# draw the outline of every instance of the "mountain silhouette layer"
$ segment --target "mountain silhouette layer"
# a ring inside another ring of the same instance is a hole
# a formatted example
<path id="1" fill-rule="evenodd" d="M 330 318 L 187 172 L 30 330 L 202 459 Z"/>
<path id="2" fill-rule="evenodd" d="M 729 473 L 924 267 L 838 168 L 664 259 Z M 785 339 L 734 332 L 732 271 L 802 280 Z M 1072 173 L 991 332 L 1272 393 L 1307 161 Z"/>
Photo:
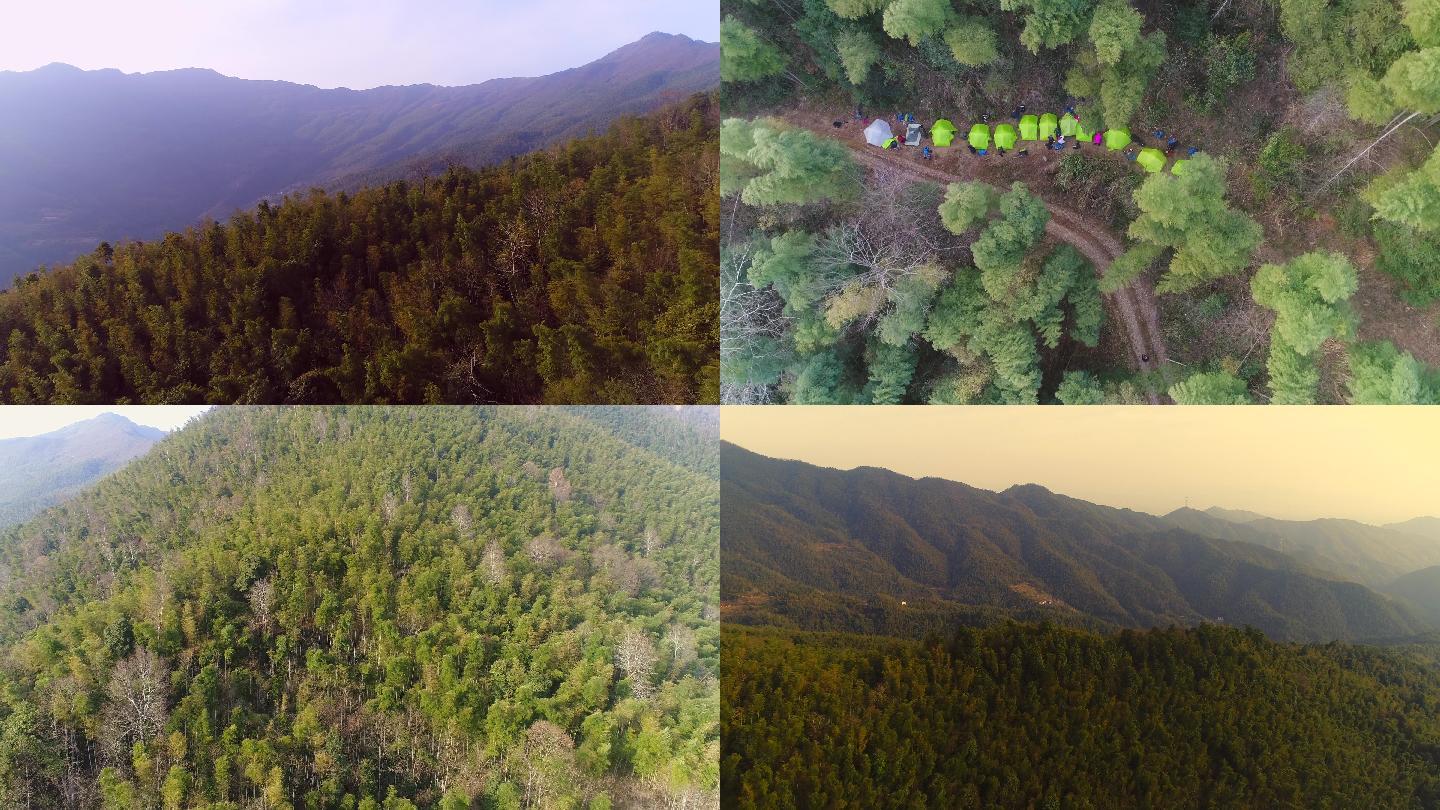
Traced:
<path id="1" fill-rule="evenodd" d="M 222 219 L 265 198 L 312 187 L 346 188 L 444 168 L 448 163 L 481 166 L 600 130 L 621 115 L 644 113 L 718 85 L 718 45 L 655 32 L 590 64 L 543 77 L 498 79 L 462 87 L 420 85 L 354 90 L 232 78 L 202 68 L 129 75 L 116 70 L 85 71 L 60 63 L 24 73 L 0 71 L 0 286 L 42 264 L 64 263 L 104 242 L 153 238 L 209 218 Z"/>

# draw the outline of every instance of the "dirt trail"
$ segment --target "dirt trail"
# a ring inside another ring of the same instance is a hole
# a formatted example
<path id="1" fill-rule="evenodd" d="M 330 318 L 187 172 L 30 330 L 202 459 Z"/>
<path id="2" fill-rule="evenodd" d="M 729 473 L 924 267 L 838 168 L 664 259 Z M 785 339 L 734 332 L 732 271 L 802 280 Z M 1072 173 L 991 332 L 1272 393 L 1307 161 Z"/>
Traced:
<path id="1" fill-rule="evenodd" d="M 1165 369 L 1168 362 L 1153 289 L 1147 280 L 1140 278 L 1115 293 L 1104 295 L 1112 314 L 1123 324 L 1133 368 L 1141 372 Z M 1124 249 L 1120 241 L 1106 229 L 1060 203 L 1050 195 L 1039 193 L 1051 215 L 1045 231 L 1055 239 L 1072 245 L 1090 261 L 1102 278 L 1111 263 Z M 811 128 L 815 133 L 844 142 L 861 164 L 872 168 L 900 172 L 917 180 L 925 180 L 946 184 L 959 180 L 979 179 L 966 172 L 951 173 L 913 159 L 907 159 L 903 151 L 881 151 L 869 146 L 858 146 L 850 142 L 854 135 Z M 1147 394 L 1150 404 L 1160 404 L 1169 400 L 1155 394 Z M 956 165 L 963 170 L 967 162 L 963 160 Z"/>

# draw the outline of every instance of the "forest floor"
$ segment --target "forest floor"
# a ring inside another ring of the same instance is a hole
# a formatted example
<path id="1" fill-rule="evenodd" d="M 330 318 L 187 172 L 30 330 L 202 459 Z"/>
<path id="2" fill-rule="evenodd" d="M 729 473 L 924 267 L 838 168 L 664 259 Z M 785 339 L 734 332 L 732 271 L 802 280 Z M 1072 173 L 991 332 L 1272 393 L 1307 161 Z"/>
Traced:
<path id="1" fill-rule="evenodd" d="M 1113 260 L 1124 250 L 1122 240 L 1107 227 L 1062 203 L 1044 190 L 1054 186 L 1052 175 L 1059 169 L 1061 153 L 1034 148 L 1026 159 L 1015 156 L 978 158 L 970 155 L 957 136 L 957 147 L 936 150 L 933 160 L 923 160 L 920 149 L 879 150 L 863 142 L 863 123 L 850 117 L 838 118 L 832 110 L 802 109 L 789 111 L 783 117 L 824 137 L 839 140 L 850 148 L 859 162 L 874 171 L 900 171 L 914 180 L 946 184 L 960 180 L 977 180 L 1004 188 L 1014 181 L 1025 182 L 1045 203 L 1052 216 L 1045 226 L 1049 236 L 1073 246 L 1103 275 Z M 1127 365 L 1139 373 L 1158 373 L 1169 382 L 1169 356 L 1160 326 L 1159 311 L 1150 281 L 1142 277 L 1116 293 L 1104 295 L 1112 320 L 1123 325 Z M 1146 397 L 1153 404 L 1168 403 L 1168 399 L 1152 391 Z M 833 126 L 835 120 L 844 121 L 840 129 Z"/>

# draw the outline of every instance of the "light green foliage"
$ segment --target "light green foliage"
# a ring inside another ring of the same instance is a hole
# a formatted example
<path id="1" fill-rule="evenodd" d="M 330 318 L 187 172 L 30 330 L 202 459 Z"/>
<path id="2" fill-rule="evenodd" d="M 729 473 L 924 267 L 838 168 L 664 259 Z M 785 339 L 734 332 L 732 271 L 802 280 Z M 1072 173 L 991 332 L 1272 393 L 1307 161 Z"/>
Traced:
<path id="1" fill-rule="evenodd" d="M 839 34 L 836 38 L 837 51 L 847 77 L 851 84 L 861 85 L 868 77 L 870 69 L 881 57 L 880 47 L 869 34 L 859 30 L 848 30 Z"/>
<path id="2" fill-rule="evenodd" d="M 1286 38 L 1295 45 L 1287 59 L 1287 71 L 1297 88 L 1307 93 L 1325 85 L 1337 83 L 1356 72 L 1380 76 L 1399 55 L 1412 47 L 1412 40 L 1401 23 L 1399 3 L 1388 0 L 1278 0 L 1281 26 Z"/>
<path id="3" fill-rule="evenodd" d="M 937 349 L 988 361 L 993 400 L 1008 403 L 1035 403 L 1040 382 L 1037 339 L 1052 348 L 1058 346 L 1066 318 L 1067 301 L 1073 314 L 1072 336 L 1088 345 L 1096 345 L 1103 313 L 1092 269 L 1072 247 L 1064 245 L 1046 255 L 1036 252 L 1049 216 L 1043 202 L 1019 182 L 993 202 L 995 213 L 970 249 L 978 273 L 960 272 L 937 299 L 923 335 Z M 953 184 L 940 208 L 948 229 L 964 231 L 986 213 L 982 204 L 988 195 L 969 184 Z M 936 401 L 945 401 L 962 385 L 936 391 Z"/>
<path id="4" fill-rule="evenodd" d="M 1405 286 L 1402 295 L 1411 303 L 1422 306 L 1440 298 L 1440 233 L 1423 233 L 1411 228 L 1386 222 L 1376 222 L 1373 230 L 1374 240 L 1378 251 L 1377 266 L 1380 270 L 1402 281 Z"/>
<path id="5" fill-rule="evenodd" d="M 1320 377 L 1314 356 L 1323 343 L 1332 338 L 1349 339 L 1354 335 L 1355 317 L 1347 302 L 1358 285 L 1355 270 L 1346 257 L 1338 253 L 1311 252 L 1296 258 L 1284 265 L 1264 264 L 1252 279 L 1252 293 L 1257 303 L 1276 312 L 1267 367 L 1273 404 L 1312 404 Z"/>
<path id="6" fill-rule="evenodd" d="M 787 310 L 794 312 L 810 308 L 824 292 L 810 261 L 816 245 L 814 235 L 794 229 L 772 238 L 768 250 L 763 248 L 756 251 L 750 275 L 753 284 L 761 288 L 772 285 L 785 302 Z"/>
<path id="7" fill-rule="evenodd" d="M 1104 0 L 1095 9 L 1089 29 L 1089 37 L 1100 64 L 1110 66 L 1116 65 L 1127 52 L 1139 45 L 1141 28 L 1145 17 L 1129 5 L 1128 0 Z"/>
<path id="8" fill-rule="evenodd" d="M 1166 250 L 1165 246 L 1146 242 L 1140 242 L 1131 245 L 1109 265 L 1099 283 L 1099 289 L 1106 293 L 1112 293 L 1122 289 L 1152 266 Z"/>
<path id="9" fill-rule="evenodd" d="M 1440 149 L 1436 149 L 1421 167 L 1395 180 L 1388 178 L 1381 178 L 1367 190 L 1365 196 L 1375 210 L 1374 218 L 1412 228 L 1423 233 L 1440 233 Z"/>
<path id="10" fill-rule="evenodd" d="M 1440 47 L 1440 0 L 1404 0 L 1403 4 L 1405 24 L 1410 30 L 1417 45 L 1423 48 Z"/>
<path id="11" fill-rule="evenodd" d="M 1342 253 L 1311 252 L 1296 258 L 1284 265 L 1266 264 L 1257 271 L 1251 282 L 1254 301 L 1276 313 L 1271 340 L 1284 343 L 1300 354 L 1310 356 L 1327 340 L 1334 338 L 1346 339 L 1354 335 L 1355 317 L 1347 303 L 1357 286 L 1356 270 Z"/>
<path id="12" fill-rule="evenodd" d="M 0 584 L 0 651 L 8 662 L 0 683 L 0 807 L 241 808 L 579 807 L 601 792 L 622 792 L 642 806 L 718 801 L 719 553 L 718 414 L 712 409 L 683 411 L 655 408 L 216 408 L 85 493 L 0 537 L 2 564 L 34 572 Z M 68 790 L 91 794 L 97 801 L 71 804 Z M 44 595 L 45 615 L 20 608 Z M 84 576 L 104 559 L 108 577 Z M 67 758 L 68 750 L 95 751 L 94 758 Z"/>
<path id="13" fill-rule="evenodd" d="M 1393 63 L 1381 82 L 1399 109 L 1430 115 L 1440 111 L 1440 46 L 1404 54 Z"/>
<path id="14" fill-rule="evenodd" d="M 1278 405 L 1314 405 L 1320 377 L 1314 356 L 1301 353 L 1283 342 L 1272 340 L 1267 366 L 1271 396 L 1270 403 Z"/>
<path id="15" fill-rule="evenodd" d="M 917 46 L 924 40 L 940 33 L 955 20 L 956 16 L 951 0 L 890 0 L 883 13 L 883 29 L 893 39 L 907 39 L 912 46 Z"/>
<path id="16" fill-rule="evenodd" d="M 998 190 L 988 184 L 980 182 L 958 182 L 948 185 L 944 200 L 938 210 L 943 226 L 953 234 L 962 235 L 970 228 L 985 219 L 998 203 L 1000 194 Z"/>
<path id="17" fill-rule="evenodd" d="M 1130 226 L 1129 235 L 1135 240 L 1174 250 L 1167 272 L 1156 286 L 1158 292 L 1182 292 L 1212 280 L 1243 270 L 1262 235 L 1261 227 L 1249 216 L 1229 208 L 1225 200 L 1225 165 L 1205 152 L 1188 160 L 1186 174 L 1178 176 L 1165 172 L 1150 175 L 1135 193 L 1135 200 L 1142 213 Z"/>
<path id="18" fill-rule="evenodd" d="M 806 130 L 797 129 L 775 119 L 757 119 L 753 121 L 731 118 L 722 123 L 720 140 L 721 162 L 721 193 L 727 196 L 739 194 L 742 201 L 753 206 L 782 205 L 851 199 L 859 191 L 858 170 L 845 145 L 830 139 L 823 139 Z"/>
<path id="19" fill-rule="evenodd" d="M 1178 405 L 1221 405 L 1252 404 L 1244 381 L 1232 374 L 1224 372 L 1196 373 L 1182 381 L 1171 386 L 1168 394 Z"/>
<path id="20" fill-rule="evenodd" d="M 1056 393 L 1056 399 L 1061 403 L 1067 405 L 1096 405 L 1105 404 L 1106 398 L 1102 385 L 1093 375 L 1084 371 L 1071 371 L 1066 373 Z"/>
<path id="21" fill-rule="evenodd" d="M 896 281 L 884 295 L 884 299 L 890 304 L 890 309 L 880 318 L 877 336 L 883 343 L 892 346 L 904 346 L 910 342 L 911 336 L 923 330 L 930 306 L 940 286 L 950 274 L 938 265 L 932 265 Z"/>
<path id="22" fill-rule="evenodd" d="M 738 82 L 755 81 L 782 73 L 785 69 L 784 57 L 777 48 L 761 39 L 757 33 L 732 16 L 727 16 L 722 22 L 720 28 L 721 60 L 721 80 L 727 82 Z"/>
<path id="23" fill-rule="evenodd" d="M 867 367 L 869 371 L 868 400 L 874 404 L 900 404 L 915 372 L 917 354 L 914 346 L 911 342 L 895 345 L 881 341 L 874 341 L 868 348 Z"/>
<path id="24" fill-rule="evenodd" d="M 1072 95 L 1093 100 L 1082 112 L 1084 122 L 1093 130 L 1127 126 L 1141 102 L 1146 88 L 1166 56 L 1165 35 L 1160 30 L 1143 37 L 1136 37 L 1122 52 L 1112 50 L 1122 40 L 1110 39 L 1107 44 L 1109 51 L 1103 56 L 1097 47 L 1080 50 L 1066 78 L 1066 88 Z"/>
<path id="25" fill-rule="evenodd" d="M 883 9 L 890 0 L 825 0 L 826 5 L 838 16 L 848 19 L 858 19 Z"/>
<path id="26" fill-rule="evenodd" d="M 1396 112 L 1396 103 L 1382 82 L 1366 72 L 1356 72 L 1350 76 L 1346 86 L 1346 104 L 1348 113 L 1352 118 L 1376 125 L 1386 124 Z"/>
<path id="27" fill-rule="evenodd" d="M 965 18 L 944 33 L 944 42 L 949 48 L 956 62 L 967 67 L 981 67 L 995 62 L 999 57 L 996 34 L 992 27 L 981 18 Z"/>
<path id="28" fill-rule="evenodd" d="M 1001 10 L 1025 12 L 1025 23 L 1020 38 L 1022 44 L 1035 54 L 1044 49 L 1056 48 L 1069 43 L 1084 30 L 1090 19 L 1090 13 L 1094 4 L 1093 0 L 1000 0 Z"/>
<path id="29" fill-rule="evenodd" d="M 845 365 L 835 351 L 823 350 L 810 355 L 796 376 L 791 393 L 791 402 L 801 405 L 828 404 L 850 404 L 854 397 L 846 385 L 845 374 Z"/>
<path id="30" fill-rule="evenodd" d="M 1389 341 L 1354 343 L 1349 348 L 1349 364 L 1350 374 L 1347 384 L 1350 404 L 1433 404 L 1440 400 L 1440 374 L 1429 371 L 1409 352 L 1401 352 Z"/>

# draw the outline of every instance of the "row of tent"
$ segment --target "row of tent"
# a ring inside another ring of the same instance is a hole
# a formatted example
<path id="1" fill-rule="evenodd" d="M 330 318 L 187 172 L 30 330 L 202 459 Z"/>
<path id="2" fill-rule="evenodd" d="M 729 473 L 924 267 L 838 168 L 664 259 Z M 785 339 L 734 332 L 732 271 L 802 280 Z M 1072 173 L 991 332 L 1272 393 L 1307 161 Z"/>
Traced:
<path id="1" fill-rule="evenodd" d="M 1052 113 L 1022 115 L 1017 128 L 1009 123 L 996 124 L 993 129 L 986 123 L 973 123 L 964 140 L 977 151 L 989 149 L 992 139 L 997 149 L 1013 149 L 1017 142 L 1040 142 L 1058 136 L 1095 142 L 1096 133 L 1088 131 L 1074 114 L 1068 112 L 1058 117 Z M 866 143 L 883 148 L 897 146 L 899 142 L 886 119 L 876 118 L 865 130 Z M 959 132 L 952 122 L 942 117 L 931 126 L 931 139 L 936 147 L 950 147 Z M 1149 146 L 1140 150 L 1135 161 L 1150 173 L 1162 172 L 1167 160 L 1165 152 Z M 1132 143 L 1130 132 L 1122 128 L 1111 128 L 1100 133 L 1099 141 L 1110 151 L 1121 151 Z M 918 126 L 911 124 L 906 141 L 907 145 L 919 145 Z M 1172 174 L 1183 174 L 1185 160 L 1178 160 L 1171 168 Z"/>

